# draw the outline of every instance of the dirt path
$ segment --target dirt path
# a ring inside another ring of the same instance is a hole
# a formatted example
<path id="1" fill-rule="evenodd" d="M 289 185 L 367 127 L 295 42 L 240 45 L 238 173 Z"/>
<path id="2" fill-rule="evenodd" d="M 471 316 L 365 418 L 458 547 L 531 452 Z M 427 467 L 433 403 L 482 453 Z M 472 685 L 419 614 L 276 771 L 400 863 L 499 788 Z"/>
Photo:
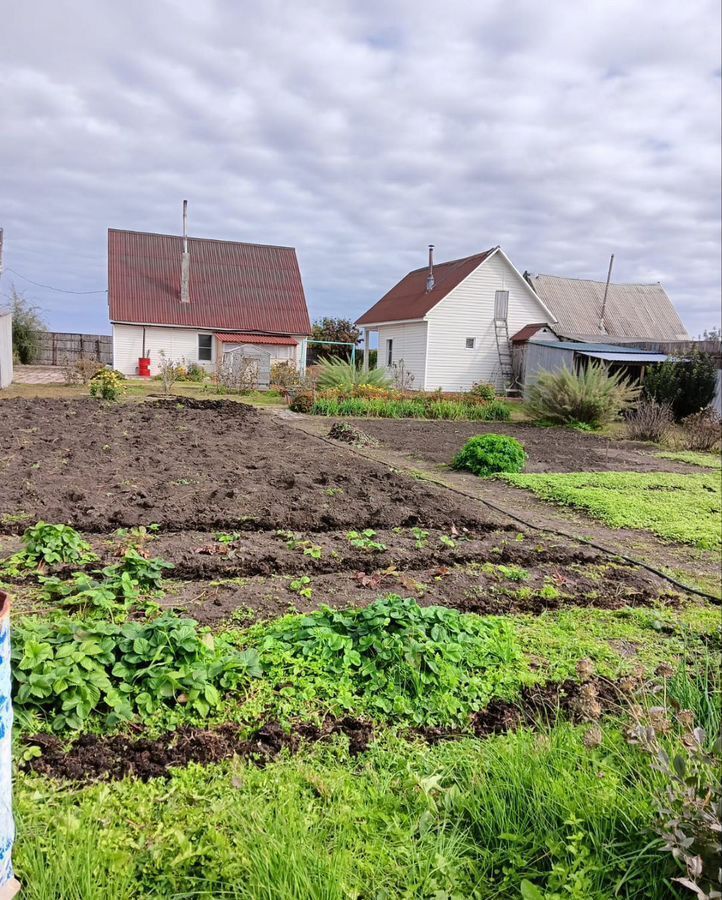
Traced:
<path id="1" fill-rule="evenodd" d="M 480 479 L 470 473 L 456 472 L 426 456 L 423 441 L 419 442 L 410 458 L 407 433 L 401 451 L 383 443 L 379 446 L 358 448 L 342 444 L 348 452 L 381 462 L 398 471 L 404 472 L 417 479 L 431 481 L 484 503 L 492 504 L 536 528 L 558 531 L 570 537 L 602 545 L 613 553 L 633 557 L 678 578 L 682 583 L 721 595 L 720 562 L 717 554 L 683 545 L 663 542 L 648 532 L 626 529 L 614 529 L 570 509 L 539 500 L 527 491 L 515 488 L 501 481 Z M 300 415 L 284 410 L 272 412 L 291 426 L 337 445 L 326 437 L 333 420 Z M 690 467 L 667 466 L 668 461 L 655 459 L 650 453 L 631 448 L 654 462 L 656 471 L 691 471 Z M 353 424 L 375 437 L 373 423 L 355 419 Z M 464 423 L 465 428 L 478 431 L 476 424 Z M 440 450 L 432 448 L 428 456 L 438 456 Z M 551 430 L 539 428 L 548 438 Z M 556 434 L 555 445 L 559 447 L 559 430 Z M 573 471 L 579 471 L 581 466 L 577 463 Z"/>

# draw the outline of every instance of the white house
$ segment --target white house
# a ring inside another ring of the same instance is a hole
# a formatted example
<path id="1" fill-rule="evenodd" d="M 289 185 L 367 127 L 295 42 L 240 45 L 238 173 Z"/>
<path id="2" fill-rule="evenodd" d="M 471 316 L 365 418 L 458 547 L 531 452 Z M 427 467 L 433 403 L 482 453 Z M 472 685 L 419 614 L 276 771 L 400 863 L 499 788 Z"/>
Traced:
<path id="1" fill-rule="evenodd" d="M 466 391 L 476 382 L 489 382 L 504 390 L 513 381 L 510 336 L 531 322 L 555 322 L 552 314 L 499 246 L 466 258 L 434 265 L 431 246 L 428 266 L 411 272 L 356 321 L 364 330 L 365 347 L 369 348 L 369 333 L 378 332 L 378 365 L 398 374 L 400 368 L 414 376 L 411 388 L 422 390 Z"/>
<path id="2" fill-rule="evenodd" d="M 311 327 L 299 268 L 294 248 L 108 229 L 108 304 L 113 336 L 113 366 L 126 375 L 138 374 L 144 360 L 150 359 L 150 374 L 157 374 L 161 351 L 172 360 L 196 363 L 212 371 L 225 352 L 246 344 L 270 353 L 272 361 L 289 361 L 298 367 L 305 363 L 305 346 Z"/>

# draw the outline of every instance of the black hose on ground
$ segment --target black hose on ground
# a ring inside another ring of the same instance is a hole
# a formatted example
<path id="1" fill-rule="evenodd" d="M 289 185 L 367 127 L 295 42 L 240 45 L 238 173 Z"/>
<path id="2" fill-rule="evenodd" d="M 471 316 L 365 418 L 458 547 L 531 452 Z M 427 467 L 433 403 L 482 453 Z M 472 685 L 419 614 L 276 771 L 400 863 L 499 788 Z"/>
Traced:
<path id="1" fill-rule="evenodd" d="M 643 569 L 666 581 L 677 588 L 689 593 L 703 598 L 717 605 L 722 605 L 722 599 L 703 590 L 684 584 L 672 576 L 639 559 L 609 548 L 588 539 L 546 526 L 537 525 L 494 503 L 429 476 L 428 480 L 440 487 L 480 503 L 528 528 L 568 539 L 593 548 L 608 555 L 621 559 L 628 563 Z M 300 422 L 294 425 L 308 435 L 316 438 L 336 448 L 341 447 L 371 461 L 384 465 L 392 471 L 398 470 L 408 472 L 419 471 L 403 465 L 392 465 L 349 444 L 341 444 L 300 426 Z"/>

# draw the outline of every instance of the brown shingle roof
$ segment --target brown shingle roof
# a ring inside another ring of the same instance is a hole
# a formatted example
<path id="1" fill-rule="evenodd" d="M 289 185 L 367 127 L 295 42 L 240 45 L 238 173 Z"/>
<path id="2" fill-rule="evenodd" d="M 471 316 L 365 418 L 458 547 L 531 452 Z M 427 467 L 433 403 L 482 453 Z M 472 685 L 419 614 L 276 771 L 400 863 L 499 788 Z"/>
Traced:
<path id="1" fill-rule="evenodd" d="M 299 345 L 297 340 L 289 336 L 244 334 L 234 333 L 216 333 L 215 336 L 221 343 L 242 343 L 295 346 Z"/>
<path id="2" fill-rule="evenodd" d="M 256 331 L 285 334 L 310 334 L 311 328 L 296 254 L 293 248 L 194 238 L 188 238 L 190 261 L 190 303 L 180 303 L 182 237 L 108 229 L 108 302 L 111 322 L 182 326 L 250 332 Z"/>
<path id="3" fill-rule="evenodd" d="M 548 323 L 534 323 L 523 326 L 521 329 L 511 336 L 511 340 L 513 343 L 518 342 L 523 342 L 529 339 L 541 329 L 546 328 L 553 330 Z"/>
<path id="4" fill-rule="evenodd" d="M 396 321 L 421 319 L 498 248 L 492 248 L 481 253 L 464 258 L 434 265 L 434 275 L 435 285 L 432 291 L 426 291 L 428 267 L 415 270 L 409 273 L 373 306 L 357 320 L 355 324 L 364 325 Z"/>

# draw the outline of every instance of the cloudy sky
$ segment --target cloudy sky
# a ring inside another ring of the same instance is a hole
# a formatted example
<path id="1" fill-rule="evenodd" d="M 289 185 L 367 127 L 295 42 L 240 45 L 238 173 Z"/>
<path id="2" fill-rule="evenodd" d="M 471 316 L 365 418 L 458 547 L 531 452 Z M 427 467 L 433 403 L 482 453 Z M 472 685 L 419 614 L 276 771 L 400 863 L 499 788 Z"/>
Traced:
<path id="1" fill-rule="evenodd" d="M 615 280 L 663 282 L 693 334 L 720 319 L 720 13 L 718 0 L 479 0 L 304 0 L 123 0 L 26 0 L 3 3 L 0 54 L 0 222 L 5 229 L 5 271 L 0 282 L 0 301 L 14 285 L 42 308 L 52 329 L 109 332 L 105 294 L 58 293 L 25 280 L 75 291 L 105 291 L 107 227 L 179 233 L 182 198 L 189 200 L 192 235 L 297 246 L 311 314 L 359 315 L 409 269 L 424 265 L 427 243 L 436 243 L 438 260 L 456 258 L 500 243 L 520 270 L 604 279 L 610 252 L 616 253 Z"/>

